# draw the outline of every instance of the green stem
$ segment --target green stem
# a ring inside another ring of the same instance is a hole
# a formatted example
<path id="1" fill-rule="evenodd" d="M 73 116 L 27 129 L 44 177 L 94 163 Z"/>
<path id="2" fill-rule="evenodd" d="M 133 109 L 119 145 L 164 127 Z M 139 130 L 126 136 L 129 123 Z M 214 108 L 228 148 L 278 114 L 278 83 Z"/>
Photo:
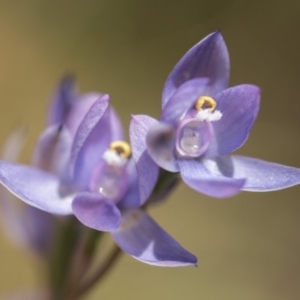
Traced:
<path id="1" fill-rule="evenodd" d="M 111 252 L 109 256 L 99 268 L 88 279 L 79 286 L 78 290 L 74 292 L 71 296 L 66 299 L 69 300 L 74 300 L 78 299 L 97 283 L 98 283 L 107 275 L 109 270 L 111 270 L 111 267 L 115 264 L 122 253 L 121 249 L 117 246 L 115 245 Z"/>
<path id="2" fill-rule="evenodd" d="M 54 244 L 52 256 L 50 259 L 50 281 L 51 299 L 60 300 L 64 299 L 65 288 L 68 284 L 69 273 L 72 259 L 72 255 L 76 246 L 79 237 L 78 230 L 78 223 L 76 219 L 72 217 L 67 220 L 67 222 L 62 222 L 58 227 L 57 232 L 57 236 Z"/>

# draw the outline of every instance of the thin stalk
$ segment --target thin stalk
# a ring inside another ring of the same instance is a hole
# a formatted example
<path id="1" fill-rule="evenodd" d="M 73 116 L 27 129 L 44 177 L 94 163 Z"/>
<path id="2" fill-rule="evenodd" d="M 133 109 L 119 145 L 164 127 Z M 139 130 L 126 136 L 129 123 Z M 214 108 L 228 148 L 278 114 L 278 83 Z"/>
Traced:
<path id="1" fill-rule="evenodd" d="M 50 278 L 51 290 L 52 294 L 51 299 L 59 300 L 65 298 L 63 297 L 70 273 L 71 261 L 73 252 L 76 247 L 77 242 L 79 237 L 78 234 L 78 230 L 77 221 L 72 218 L 65 223 L 60 224 L 58 230 L 56 239 L 54 245 L 57 247 L 55 247 L 50 260 Z"/>
<path id="2" fill-rule="evenodd" d="M 110 254 L 103 264 L 101 264 L 100 268 L 97 269 L 94 274 L 91 275 L 90 278 L 85 281 L 78 289 L 70 298 L 66 298 L 69 300 L 74 300 L 78 299 L 91 288 L 97 283 L 98 283 L 108 274 L 109 270 L 111 270 L 112 266 L 116 263 L 122 252 L 120 248 L 119 247 L 115 245 L 113 250 L 110 253 Z"/>

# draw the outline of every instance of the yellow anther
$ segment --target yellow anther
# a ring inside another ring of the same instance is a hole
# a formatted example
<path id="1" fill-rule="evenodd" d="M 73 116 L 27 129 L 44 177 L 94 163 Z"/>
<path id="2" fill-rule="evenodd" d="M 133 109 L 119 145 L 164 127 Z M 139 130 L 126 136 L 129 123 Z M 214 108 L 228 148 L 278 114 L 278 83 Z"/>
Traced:
<path id="1" fill-rule="evenodd" d="M 212 113 L 215 109 L 217 105 L 216 101 L 212 98 L 208 96 L 200 96 L 195 105 L 196 110 L 199 111 L 202 109 L 206 109 L 204 108 L 210 109 L 210 110 Z"/>
<path id="2" fill-rule="evenodd" d="M 129 158 L 131 154 L 131 148 L 130 146 L 127 142 L 123 141 L 115 141 L 111 143 L 109 148 L 114 151 L 119 155 L 122 157 L 127 158 Z"/>

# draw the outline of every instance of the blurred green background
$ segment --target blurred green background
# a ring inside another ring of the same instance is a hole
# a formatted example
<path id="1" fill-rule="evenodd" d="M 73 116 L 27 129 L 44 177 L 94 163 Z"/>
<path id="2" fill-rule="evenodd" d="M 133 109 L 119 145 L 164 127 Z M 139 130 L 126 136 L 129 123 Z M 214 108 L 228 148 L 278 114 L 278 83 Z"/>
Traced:
<path id="1" fill-rule="evenodd" d="M 38 135 L 44 126 L 47 104 L 53 88 L 60 77 L 67 72 L 74 71 L 77 75 L 82 92 L 93 90 L 111 93 L 113 106 L 118 110 L 127 128 L 131 114 L 147 114 L 159 117 L 162 87 L 167 76 L 175 64 L 188 49 L 209 33 L 220 27 L 230 52 L 232 69 L 231 84 L 252 83 L 259 85 L 262 90 L 262 100 L 260 113 L 249 140 L 239 153 L 281 163 L 300 167 L 300 117 L 300 2 L 296 0 L 277 1 L 265 0 L 192 0 L 112 1 L 90 0 L 84 1 L 0 0 L 0 141 L 2 145 L 13 127 L 20 122 L 27 124 L 30 131 L 29 142 L 24 152 L 23 161 L 29 162 L 32 149 Z M 93 289 L 84 299 L 131 299 L 276 300 L 300 298 L 300 186 L 277 192 L 255 194 L 243 193 L 233 198 L 221 201 L 205 197 L 192 191 L 182 184 L 173 196 L 163 204 L 152 209 L 150 213 L 163 227 L 185 247 L 199 257 L 199 268 L 161 268 L 145 265 L 125 255 L 99 288 Z M 0 295 L 6 295 L 14 291 L 29 291 L 38 287 L 38 264 L 31 254 L 16 248 L 1 232 L 0 247 Z"/>

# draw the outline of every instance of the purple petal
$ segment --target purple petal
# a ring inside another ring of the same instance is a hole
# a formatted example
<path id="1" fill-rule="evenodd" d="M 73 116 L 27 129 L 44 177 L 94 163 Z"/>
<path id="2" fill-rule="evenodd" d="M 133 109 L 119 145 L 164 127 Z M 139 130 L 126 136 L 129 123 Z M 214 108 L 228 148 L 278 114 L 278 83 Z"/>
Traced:
<path id="1" fill-rule="evenodd" d="M 209 80 L 206 78 L 194 79 L 187 81 L 179 87 L 169 100 L 167 104 L 164 107 L 161 116 L 161 120 L 174 126 L 175 126 L 192 105 L 195 104 L 199 97 L 203 95 L 207 95 L 207 91 Z"/>
<path id="2" fill-rule="evenodd" d="M 130 125 L 130 141 L 132 149 L 132 155 L 136 165 L 139 186 L 141 205 L 144 204 L 150 195 L 157 181 L 158 176 L 159 168 L 151 158 L 147 152 L 146 137 L 149 131 L 149 129 L 157 124 L 157 120 L 145 115 L 137 115 L 132 117 Z"/>
<path id="3" fill-rule="evenodd" d="M 52 237 L 55 221 L 54 216 L 34 207 L 25 204 L 21 205 L 20 201 L 15 198 L 4 186 L 0 186 L 0 207 L 1 221 L 8 237 L 14 240 L 14 242 L 20 245 L 28 247 L 43 256 L 47 255 L 52 245 Z M 25 132 L 23 126 L 11 133 L 4 146 L 2 158 L 13 162 L 17 161 L 21 150 L 25 141 Z"/>
<path id="4" fill-rule="evenodd" d="M 71 155 L 70 166 L 74 176 L 75 181 L 80 185 L 82 189 L 87 189 L 92 172 L 95 167 L 102 159 L 102 155 L 107 148 L 108 148 L 111 141 L 110 115 L 109 102 L 109 95 L 104 95 L 94 103 L 84 118 L 79 127 L 72 146 Z"/>
<path id="5" fill-rule="evenodd" d="M 61 80 L 55 93 L 49 108 L 48 121 L 49 125 L 57 124 L 61 124 L 65 121 L 68 114 L 72 106 L 72 102 L 76 99 L 77 95 L 77 91 L 75 85 L 75 79 L 71 76 L 66 76 Z"/>
<path id="6" fill-rule="evenodd" d="M 95 102 L 100 99 L 103 95 L 98 93 L 89 93 L 81 96 L 79 96 L 73 101 L 67 116 L 66 117 L 64 121 L 66 121 L 64 123 L 70 131 L 72 135 L 74 137 L 80 124 L 87 113 Z"/>
<path id="7" fill-rule="evenodd" d="M 246 191 L 258 191 L 256 192 L 271 191 L 278 190 L 290 187 L 295 185 L 300 184 L 300 169 L 292 167 L 282 165 L 257 159 L 248 157 L 232 155 L 229 159 L 232 165 L 233 169 L 233 178 L 246 178 L 246 183 L 242 189 Z"/>
<path id="8" fill-rule="evenodd" d="M 37 254 L 45 258 L 48 255 L 53 243 L 53 237 L 55 221 L 55 217 L 46 212 L 26 204 L 20 205 L 20 202 L 7 190 L 2 186 L 0 187 L 1 207 L 1 221 L 8 237 L 14 241 L 17 245 L 25 247 L 33 251 Z"/>
<path id="9" fill-rule="evenodd" d="M 15 164 L 3 161 L 0 161 L 0 183 L 5 186 L 8 190 L 26 203 L 30 205 L 54 214 L 63 215 L 73 214 L 71 206 L 72 196 L 62 198 L 59 193 L 59 181 L 57 177 L 51 174 L 35 168 L 28 166 Z"/>
<path id="10" fill-rule="evenodd" d="M 127 166 L 128 180 L 128 189 L 122 200 L 118 203 L 118 207 L 123 208 L 131 208 L 140 207 L 141 205 L 141 201 L 139 184 L 137 171 L 135 163 L 132 157 L 128 162 Z"/>
<path id="11" fill-rule="evenodd" d="M 104 198 L 100 195 L 95 193 L 89 193 L 85 192 L 77 195 L 74 199 L 72 205 L 73 211 L 78 220 L 88 227 L 101 231 L 111 231 L 116 229 L 120 226 L 121 222 L 121 214 L 119 210 L 113 202 L 109 200 Z"/>
<path id="12" fill-rule="evenodd" d="M 47 257 L 52 249 L 55 235 L 55 229 L 56 221 L 55 216 L 34 207 L 28 205 L 24 205 L 23 209 L 18 211 L 19 215 L 18 217 L 22 226 L 21 231 L 22 236 L 23 234 L 24 243 L 43 257 Z"/>
<path id="13" fill-rule="evenodd" d="M 111 135 L 111 140 L 113 141 L 124 140 L 124 136 L 123 127 L 120 119 L 118 115 L 115 110 L 111 107 L 110 108 L 110 117 Z"/>
<path id="14" fill-rule="evenodd" d="M 66 166 L 69 158 L 72 143 L 72 139 L 70 134 L 68 130 L 61 125 L 56 124 L 49 127 L 44 131 L 40 137 L 36 147 L 33 160 L 33 164 L 39 168 L 57 175 L 61 175 Z"/>
<path id="15" fill-rule="evenodd" d="M 175 136 L 176 132 L 175 132 L 174 128 L 169 125 L 162 123 L 158 123 L 151 127 L 147 135 L 146 141 L 148 153 L 153 160 L 157 164 L 162 168 L 167 170 L 171 172 L 176 172 L 179 170 L 178 167 L 175 155 L 174 156 L 175 146 Z"/>
<path id="16" fill-rule="evenodd" d="M 229 79 L 229 73 L 230 67 L 229 56 L 226 45 L 219 30 L 207 36 L 187 52 L 181 59 L 169 75 L 164 87 L 162 101 L 163 106 L 165 106 L 177 88 L 187 81 L 191 79 L 202 77 L 206 77 L 210 79 L 210 90 L 207 95 L 209 96 L 213 96 L 217 93 L 228 87 Z"/>
<path id="17" fill-rule="evenodd" d="M 128 210 L 123 213 L 122 220 L 122 224 L 118 230 L 112 232 L 112 236 L 121 249 L 135 258 L 145 263 L 158 266 L 166 266 L 170 267 L 196 265 L 197 259 L 194 255 L 190 253 L 183 248 L 156 223 L 146 214 L 140 210 Z"/>
<path id="18" fill-rule="evenodd" d="M 223 114 L 220 120 L 212 123 L 215 132 L 214 137 L 204 157 L 210 157 L 221 156 L 232 152 L 242 146 L 248 138 L 251 129 L 256 119 L 259 110 L 260 94 L 260 90 L 257 86 L 244 84 L 246 85 L 241 85 L 230 88 L 222 92 L 216 96 L 217 105 L 217 109 Z"/>
<path id="19" fill-rule="evenodd" d="M 224 198 L 232 196 L 240 192 L 244 185 L 245 181 L 244 179 L 236 179 L 228 177 L 223 176 L 220 174 L 216 174 L 210 171 L 203 165 L 199 161 L 193 160 L 187 160 L 179 159 L 178 163 L 180 170 L 181 175 L 184 182 L 193 189 L 201 193 L 211 197 L 220 198 Z"/>

